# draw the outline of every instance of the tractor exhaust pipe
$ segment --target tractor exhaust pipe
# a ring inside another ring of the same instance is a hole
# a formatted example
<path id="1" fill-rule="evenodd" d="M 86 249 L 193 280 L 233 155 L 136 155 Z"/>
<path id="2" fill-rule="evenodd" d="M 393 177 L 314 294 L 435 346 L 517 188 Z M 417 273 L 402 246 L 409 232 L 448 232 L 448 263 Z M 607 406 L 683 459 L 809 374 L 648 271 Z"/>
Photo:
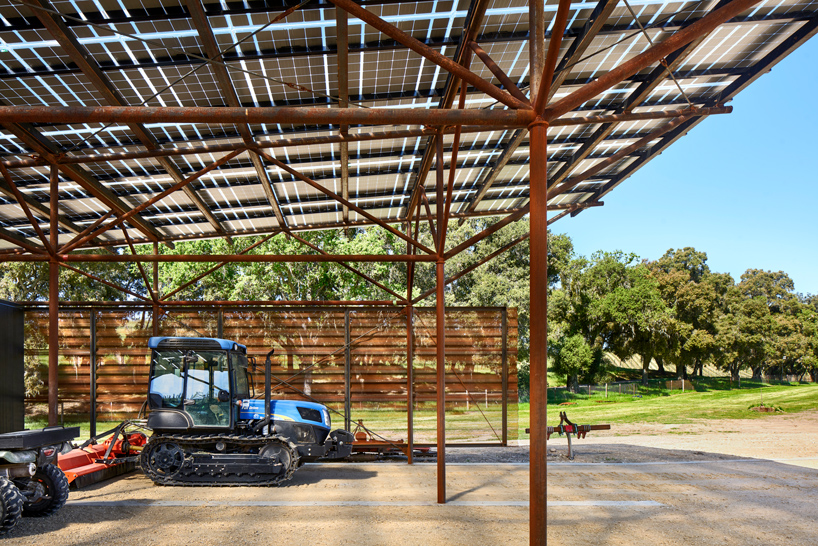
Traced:
<path id="1" fill-rule="evenodd" d="M 266 354 L 265 367 L 265 420 L 268 426 L 268 435 L 271 430 L 269 426 L 271 418 L 270 410 L 271 388 L 271 357 L 274 353 L 274 349 L 272 349 Z"/>

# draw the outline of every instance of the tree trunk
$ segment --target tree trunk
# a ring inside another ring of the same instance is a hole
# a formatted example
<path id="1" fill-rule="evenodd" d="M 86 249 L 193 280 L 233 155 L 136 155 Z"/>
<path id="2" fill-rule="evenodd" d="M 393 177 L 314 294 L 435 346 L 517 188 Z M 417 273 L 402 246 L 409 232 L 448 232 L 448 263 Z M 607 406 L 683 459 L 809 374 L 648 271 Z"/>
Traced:
<path id="1" fill-rule="evenodd" d="M 663 359 L 664 358 L 656 356 L 655 359 L 657 363 L 658 369 L 658 371 L 660 375 L 664 375 L 665 373 Z"/>
<path id="2" fill-rule="evenodd" d="M 761 381 L 762 379 L 762 366 L 752 367 L 753 374 L 751 379 Z"/>
<path id="3" fill-rule="evenodd" d="M 687 378 L 687 374 L 686 365 L 677 363 L 676 366 L 676 370 L 678 379 L 682 380 L 686 380 Z"/>
<path id="4" fill-rule="evenodd" d="M 813 382 L 818 382 L 818 369 L 811 369 L 809 372 L 811 378 Z"/>
<path id="5" fill-rule="evenodd" d="M 570 392 L 577 394 L 579 391 L 579 385 L 578 374 L 574 374 L 569 377 L 568 383 L 568 388 Z"/>
<path id="6" fill-rule="evenodd" d="M 648 386 L 648 373 L 649 367 L 651 360 L 651 355 L 647 355 L 643 354 L 644 355 L 640 355 L 642 360 L 642 386 Z"/>
<path id="7" fill-rule="evenodd" d="M 731 365 L 730 367 L 731 375 L 731 380 L 734 382 L 738 382 L 739 380 L 740 365 Z"/>

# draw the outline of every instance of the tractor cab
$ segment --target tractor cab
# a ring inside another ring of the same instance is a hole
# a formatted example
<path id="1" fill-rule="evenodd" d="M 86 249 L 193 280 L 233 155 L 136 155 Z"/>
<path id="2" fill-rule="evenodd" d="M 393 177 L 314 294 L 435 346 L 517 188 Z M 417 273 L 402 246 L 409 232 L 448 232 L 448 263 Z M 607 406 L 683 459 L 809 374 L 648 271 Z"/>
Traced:
<path id="1" fill-rule="evenodd" d="M 151 410 L 147 424 L 151 429 L 175 431 L 195 429 L 233 430 L 239 415 L 239 408 L 233 401 L 249 398 L 248 363 L 245 346 L 227 340 L 211 338 L 193 338 L 151 337 L 148 345 L 152 349 L 148 403 Z"/>

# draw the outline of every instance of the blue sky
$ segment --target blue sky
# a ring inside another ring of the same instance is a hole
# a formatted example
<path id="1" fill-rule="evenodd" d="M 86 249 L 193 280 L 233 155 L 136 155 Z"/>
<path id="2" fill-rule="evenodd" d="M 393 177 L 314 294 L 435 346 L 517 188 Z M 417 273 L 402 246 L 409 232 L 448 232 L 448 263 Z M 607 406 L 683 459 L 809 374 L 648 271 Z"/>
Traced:
<path id="1" fill-rule="evenodd" d="M 797 292 L 818 294 L 818 161 L 818 112 L 815 105 L 815 90 L 818 86 L 818 37 L 813 38 L 738 95 L 731 103 L 734 112 L 708 118 L 604 198 L 605 206 L 584 211 L 574 218 L 566 217 L 552 225 L 553 232 L 569 234 L 578 255 L 589 255 L 597 250 L 624 250 L 648 259 L 660 258 L 667 249 L 691 246 L 707 253 L 710 270 L 729 273 L 738 281 L 743 271 L 752 268 L 787 272 L 794 281 Z"/>

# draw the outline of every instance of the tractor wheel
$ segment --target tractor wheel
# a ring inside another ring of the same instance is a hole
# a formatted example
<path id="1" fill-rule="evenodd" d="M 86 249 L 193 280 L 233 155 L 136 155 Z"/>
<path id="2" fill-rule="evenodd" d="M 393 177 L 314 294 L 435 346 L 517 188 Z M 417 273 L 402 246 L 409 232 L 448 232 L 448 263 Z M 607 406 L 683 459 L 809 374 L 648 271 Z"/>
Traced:
<path id="1" fill-rule="evenodd" d="M 21 516 L 24 501 L 23 497 L 17 488 L 10 480 L 5 477 L 0 477 L 0 535 L 4 535 L 12 530 Z"/>
<path id="2" fill-rule="evenodd" d="M 25 490 L 27 494 L 23 508 L 23 516 L 29 516 L 40 517 L 49 516 L 55 513 L 66 503 L 69 493 L 69 483 L 61 469 L 51 463 L 39 468 L 34 476 L 26 481 Z"/>

